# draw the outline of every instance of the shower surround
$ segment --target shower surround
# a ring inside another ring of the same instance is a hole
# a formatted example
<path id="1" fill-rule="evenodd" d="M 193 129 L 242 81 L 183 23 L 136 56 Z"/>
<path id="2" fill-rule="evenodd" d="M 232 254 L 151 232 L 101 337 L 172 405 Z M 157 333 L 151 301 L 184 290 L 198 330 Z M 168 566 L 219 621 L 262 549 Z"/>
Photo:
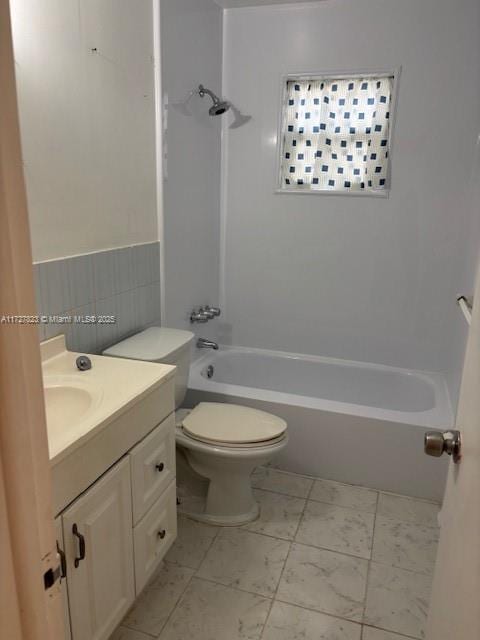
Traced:
<path id="1" fill-rule="evenodd" d="M 253 118 L 238 130 L 225 130 L 222 292 L 224 331 L 221 343 L 323 356 L 445 374 L 455 408 L 466 333 L 456 302 L 457 294 L 470 294 L 475 266 L 480 237 L 474 221 L 478 216 L 472 195 L 480 171 L 476 147 L 480 113 L 478 19 L 478 0 L 433 0 L 397 2 L 393 0 L 339 1 L 227 9 L 224 24 L 224 61 L 222 93 Z M 391 154 L 391 190 L 388 198 L 293 194 L 276 194 L 279 145 L 278 132 L 282 78 L 289 74 L 384 73 L 401 66 Z M 462 116 L 458 118 L 458 98 L 462 95 Z"/>

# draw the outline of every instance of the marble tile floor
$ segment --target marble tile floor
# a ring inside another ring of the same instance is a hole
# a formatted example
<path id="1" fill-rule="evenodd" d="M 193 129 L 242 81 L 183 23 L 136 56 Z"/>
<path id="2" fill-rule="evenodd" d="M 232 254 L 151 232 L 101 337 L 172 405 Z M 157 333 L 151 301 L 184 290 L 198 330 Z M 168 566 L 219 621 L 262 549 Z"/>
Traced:
<path id="1" fill-rule="evenodd" d="M 437 516 L 440 505 L 426 501 L 279 471 L 271 468 L 259 468 L 253 476 L 256 497 L 262 507 L 259 520 L 242 527 L 226 528 L 204 525 L 180 516 L 178 538 L 163 563 L 110 640 L 265 640 L 423 640 L 438 538 Z"/>

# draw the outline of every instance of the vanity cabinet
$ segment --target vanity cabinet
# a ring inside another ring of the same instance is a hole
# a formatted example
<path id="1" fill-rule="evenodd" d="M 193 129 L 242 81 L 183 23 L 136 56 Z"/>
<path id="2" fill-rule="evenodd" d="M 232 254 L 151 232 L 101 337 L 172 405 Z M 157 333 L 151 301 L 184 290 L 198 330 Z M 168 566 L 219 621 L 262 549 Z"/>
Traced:
<path id="1" fill-rule="evenodd" d="M 121 621 L 176 538 L 177 532 L 175 452 L 175 416 L 171 414 L 132 448 L 62 512 L 56 519 L 58 545 L 65 555 L 66 579 L 63 583 L 66 621 L 66 640 L 107 640 Z"/>

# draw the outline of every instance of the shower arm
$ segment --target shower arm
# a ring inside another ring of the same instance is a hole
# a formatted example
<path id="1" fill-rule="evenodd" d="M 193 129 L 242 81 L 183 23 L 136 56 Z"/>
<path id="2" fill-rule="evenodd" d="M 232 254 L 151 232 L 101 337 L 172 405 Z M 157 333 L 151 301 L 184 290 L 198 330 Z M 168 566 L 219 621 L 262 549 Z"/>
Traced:
<path id="1" fill-rule="evenodd" d="M 214 103 L 216 103 L 220 102 L 220 100 L 212 91 L 200 84 L 198 88 L 198 94 L 203 98 L 206 94 L 210 96 Z"/>

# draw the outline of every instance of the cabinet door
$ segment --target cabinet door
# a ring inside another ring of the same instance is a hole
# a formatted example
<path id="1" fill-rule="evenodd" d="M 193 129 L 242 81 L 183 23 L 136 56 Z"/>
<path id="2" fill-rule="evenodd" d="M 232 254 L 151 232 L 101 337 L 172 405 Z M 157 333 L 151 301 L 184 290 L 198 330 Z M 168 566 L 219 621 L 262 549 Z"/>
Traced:
<path id="1" fill-rule="evenodd" d="M 129 460 L 125 458 L 111 469 L 63 513 L 63 529 L 66 555 L 71 626 L 73 640 L 103 640 L 109 637 L 121 620 L 134 600 L 134 584 L 131 494 Z"/>
<path id="2" fill-rule="evenodd" d="M 58 553 L 61 557 L 62 575 L 60 583 L 63 601 L 64 620 L 65 636 L 65 640 L 71 640 L 71 634 L 67 586 L 66 577 L 64 573 L 66 569 L 65 562 L 63 533 L 62 528 L 62 520 L 60 515 L 55 520 L 55 529 Z"/>

